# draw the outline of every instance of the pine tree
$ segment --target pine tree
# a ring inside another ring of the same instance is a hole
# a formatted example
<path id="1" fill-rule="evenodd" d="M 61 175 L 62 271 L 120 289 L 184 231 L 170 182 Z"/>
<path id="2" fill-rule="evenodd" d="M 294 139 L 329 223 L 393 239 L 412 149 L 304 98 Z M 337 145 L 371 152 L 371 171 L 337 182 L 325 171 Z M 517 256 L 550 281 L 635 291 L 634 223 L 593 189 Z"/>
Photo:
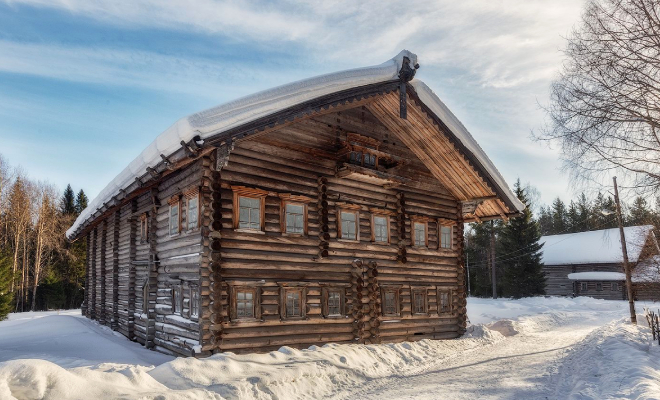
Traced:
<path id="1" fill-rule="evenodd" d="M 568 221 L 566 207 L 562 200 L 558 197 L 553 201 L 551 210 L 552 212 L 553 229 L 552 234 L 561 234 L 566 232 L 568 228 Z"/>
<path id="2" fill-rule="evenodd" d="M 10 288 L 12 269 L 12 259 L 10 254 L 5 252 L 0 252 L 0 321 L 4 320 L 11 311 L 12 309 L 12 293 L 10 292 Z"/>
<path id="3" fill-rule="evenodd" d="M 580 221 L 580 217 L 577 205 L 573 200 L 571 200 L 568 207 L 567 216 L 567 225 L 568 232 L 580 232 L 580 226 L 579 228 Z"/>
<path id="4" fill-rule="evenodd" d="M 578 217 L 577 226 L 574 227 L 576 232 L 583 232 L 589 230 L 589 221 L 591 217 L 591 212 L 590 203 L 587 199 L 585 194 L 582 192 L 577 201 L 577 207 Z"/>
<path id="5" fill-rule="evenodd" d="M 553 231 L 552 222 L 552 213 L 550 207 L 541 206 L 540 208 L 538 221 L 540 229 L 542 235 L 551 235 Z"/>
<path id="6" fill-rule="evenodd" d="M 76 197 L 75 204 L 75 211 L 77 215 L 80 215 L 85 208 L 87 208 L 88 204 L 88 198 L 82 189 L 78 192 L 78 193 Z"/>
<path id="7" fill-rule="evenodd" d="M 651 223 L 652 219 L 652 213 L 648 208 L 647 201 L 642 197 L 637 197 L 630 208 L 629 217 L 627 221 L 629 225 L 637 226 L 635 225 L 643 225 Z"/>
<path id="8" fill-rule="evenodd" d="M 545 276 L 542 270 L 542 245 L 538 242 L 541 236 L 538 224 L 533 218 L 530 202 L 518 179 L 514 187 L 514 191 L 517 196 L 526 206 L 522 216 L 510 220 L 503 228 L 499 236 L 500 254 L 504 255 L 499 263 L 503 272 L 502 286 L 504 296 L 516 298 L 545 294 Z"/>
<path id="9" fill-rule="evenodd" d="M 67 215 L 71 215 L 76 213 L 75 199 L 75 195 L 72 189 L 70 183 L 66 188 L 62 197 L 60 201 L 60 207 L 61 213 Z"/>

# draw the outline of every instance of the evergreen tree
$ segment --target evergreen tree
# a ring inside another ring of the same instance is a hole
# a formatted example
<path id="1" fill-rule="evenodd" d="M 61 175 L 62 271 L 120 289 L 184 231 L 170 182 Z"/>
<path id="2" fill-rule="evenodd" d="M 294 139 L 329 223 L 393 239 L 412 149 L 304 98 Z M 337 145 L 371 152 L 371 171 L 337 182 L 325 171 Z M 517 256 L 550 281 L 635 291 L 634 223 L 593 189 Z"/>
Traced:
<path id="1" fill-rule="evenodd" d="M 10 254 L 5 252 L 0 252 L 0 321 L 4 320 L 11 311 L 12 309 L 12 293 L 10 293 L 10 288 L 12 269 L 11 271 L 12 263 L 12 259 Z"/>
<path id="2" fill-rule="evenodd" d="M 541 206 L 540 208 L 538 221 L 540 229 L 542 235 L 551 235 L 553 231 L 552 222 L 552 213 L 550 207 Z"/>
<path id="3" fill-rule="evenodd" d="M 648 207 L 647 201 L 642 197 L 636 197 L 630 209 L 629 213 L 629 217 L 627 223 L 634 226 L 648 224 L 652 222 L 652 214 Z"/>
<path id="4" fill-rule="evenodd" d="M 482 223 L 472 223 L 466 231 L 466 241 L 465 250 L 467 263 L 470 270 L 470 281 L 471 295 L 478 297 L 492 297 L 492 282 L 491 259 L 492 256 L 497 257 L 497 254 L 491 255 L 491 232 L 493 232 L 497 237 L 502 226 L 501 221 L 488 222 Z M 498 294 L 501 295 L 501 286 L 498 281 Z M 499 268 L 496 272 L 500 272 Z"/>
<path id="5" fill-rule="evenodd" d="M 538 224 L 533 218 L 531 205 L 518 179 L 514 187 L 514 191 L 517 196 L 526 206 L 522 216 L 511 220 L 502 228 L 499 238 L 500 253 L 505 256 L 498 262 L 503 270 L 502 287 L 504 296 L 518 298 L 545 294 L 545 276 L 542 270 L 543 265 L 541 261 L 542 253 L 542 245 L 538 242 L 541 236 Z M 561 202 L 558 198 L 554 203 Z"/>
<path id="6" fill-rule="evenodd" d="M 580 217 L 577 205 L 573 200 L 571 200 L 568 207 L 567 216 L 567 225 L 568 232 L 580 232 Z"/>
<path id="7" fill-rule="evenodd" d="M 568 228 L 568 223 L 567 212 L 566 207 L 562 200 L 558 197 L 553 202 L 551 212 L 552 210 L 552 221 L 553 227 L 552 234 L 561 234 L 566 232 Z"/>
<path id="8" fill-rule="evenodd" d="M 81 215 L 80 214 L 88 205 L 88 198 L 82 189 L 78 192 L 78 193 L 76 197 L 75 204 L 75 211 L 77 215 Z"/>
<path id="9" fill-rule="evenodd" d="M 69 215 L 76 213 L 75 200 L 75 195 L 72 189 L 70 183 L 66 188 L 62 197 L 60 201 L 60 210 L 62 214 Z"/>
<path id="10" fill-rule="evenodd" d="M 589 227 L 589 221 L 591 218 L 591 212 L 590 203 L 587 199 L 585 194 L 582 192 L 577 201 L 577 208 L 578 218 L 577 225 L 573 228 L 575 228 L 575 232 L 582 232 L 590 230 Z"/>

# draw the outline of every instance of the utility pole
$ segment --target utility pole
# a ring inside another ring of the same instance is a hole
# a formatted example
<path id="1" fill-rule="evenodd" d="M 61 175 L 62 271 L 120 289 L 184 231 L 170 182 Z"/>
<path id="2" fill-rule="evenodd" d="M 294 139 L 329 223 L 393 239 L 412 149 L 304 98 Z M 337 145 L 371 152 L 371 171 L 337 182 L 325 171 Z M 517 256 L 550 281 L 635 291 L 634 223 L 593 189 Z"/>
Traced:
<path id="1" fill-rule="evenodd" d="M 492 284 L 492 295 L 493 299 L 497 299 L 497 284 L 496 275 L 495 252 L 495 238 L 494 227 L 494 223 L 491 219 L 490 223 L 491 227 L 490 234 L 490 250 L 491 262 Z"/>
<path id="2" fill-rule="evenodd" d="M 624 268 L 626 279 L 626 286 L 630 312 L 631 323 L 635 325 L 637 324 L 632 287 L 631 272 L 629 263 L 626 243 L 619 199 L 616 177 L 613 177 L 614 190 L 617 220 L 619 228 L 623 257 Z"/>

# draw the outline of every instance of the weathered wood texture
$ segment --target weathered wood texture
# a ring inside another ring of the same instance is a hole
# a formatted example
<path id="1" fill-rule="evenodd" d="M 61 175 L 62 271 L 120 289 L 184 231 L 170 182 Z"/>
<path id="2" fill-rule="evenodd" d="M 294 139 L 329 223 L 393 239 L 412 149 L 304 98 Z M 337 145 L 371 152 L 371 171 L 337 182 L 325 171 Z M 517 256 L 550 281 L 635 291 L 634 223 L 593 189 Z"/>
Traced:
<path id="1" fill-rule="evenodd" d="M 543 268 L 546 278 L 546 294 L 553 296 L 587 296 L 606 299 L 622 299 L 625 291 L 620 286 L 616 292 L 610 292 L 610 282 L 607 282 L 607 289 L 597 290 L 596 282 L 590 282 L 587 291 L 579 290 L 580 282 L 568 279 L 568 274 L 582 272 L 594 272 L 598 271 L 605 272 L 623 272 L 623 267 L 619 264 L 582 264 L 578 265 L 559 265 L 561 266 L 545 265 Z"/>
<path id="2" fill-rule="evenodd" d="M 156 350 L 181 355 L 205 355 L 221 351 L 268 351 L 284 345 L 300 347 L 329 342 L 350 343 L 374 343 L 458 337 L 465 329 L 465 277 L 462 255 L 462 215 L 455 188 L 449 189 L 439 182 L 437 170 L 432 171 L 409 149 L 406 134 L 390 120 L 387 127 L 371 112 L 377 108 L 362 106 L 315 115 L 235 143 L 226 143 L 213 153 L 206 153 L 179 170 L 172 171 L 108 216 L 90 232 L 88 316 L 113 323 L 116 314 L 117 329 L 128 337 Z M 339 154 L 354 134 L 366 142 L 378 143 L 378 155 L 395 161 L 376 170 L 346 164 Z M 262 232 L 237 229 L 236 190 L 257 192 L 263 200 Z M 305 205 L 305 234 L 286 234 L 284 206 L 288 198 Z M 237 320 L 233 294 L 238 286 L 250 287 L 256 295 L 255 319 Z M 357 234 L 354 241 L 340 238 L 342 209 L 357 215 Z M 285 316 L 285 292 L 298 289 L 302 295 L 301 317 Z M 389 242 L 376 244 L 373 215 L 387 217 Z M 396 290 L 398 302 L 395 313 L 383 316 L 383 290 Z M 198 226 L 188 230 L 188 199 L 198 194 Z M 340 315 L 328 315 L 328 292 L 340 293 Z M 485 183 L 475 181 L 473 186 L 460 188 L 467 195 L 491 195 Z M 421 246 L 414 246 L 415 220 L 424 225 L 428 236 Z M 440 236 L 442 226 L 452 226 L 451 246 L 443 248 Z M 172 205 L 177 205 L 179 230 L 171 230 Z M 450 293 L 449 305 L 441 310 L 440 293 Z M 413 109 L 409 114 L 415 121 L 428 118 Z M 504 210 L 492 201 L 486 211 L 496 213 Z M 418 124 L 427 130 L 434 127 L 428 120 Z M 199 301 L 199 307 L 192 307 L 193 296 Z M 440 182 L 456 184 L 448 178 Z M 466 160 L 453 160 L 463 166 Z"/>

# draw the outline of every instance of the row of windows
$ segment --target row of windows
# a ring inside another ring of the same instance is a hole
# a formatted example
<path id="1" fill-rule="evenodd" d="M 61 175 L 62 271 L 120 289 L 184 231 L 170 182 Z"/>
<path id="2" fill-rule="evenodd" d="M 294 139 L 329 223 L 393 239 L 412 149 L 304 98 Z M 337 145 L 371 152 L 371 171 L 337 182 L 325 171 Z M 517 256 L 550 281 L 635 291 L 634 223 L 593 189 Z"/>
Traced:
<path id="1" fill-rule="evenodd" d="M 619 291 L 620 289 L 620 285 L 616 282 L 611 282 L 610 287 L 610 291 Z M 588 283 L 586 282 L 581 282 L 580 285 L 580 291 L 585 292 L 583 291 L 588 291 Z M 597 282 L 596 285 L 596 290 L 599 291 L 603 291 L 603 283 L 601 282 Z"/>
<path id="2" fill-rule="evenodd" d="M 173 314 L 193 319 L 197 319 L 199 316 L 200 299 L 199 286 L 195 284 L 189 284 L 186 289 L 180 284 L 175 284 L 170 287 L 171 305 Z M 143 313 L 148 313 L 149 304 L 148 302 L 150 286 L 148 283 L 143 286 Z M 184 290 L 188 290 L 189 307 L 184 311 Z"/>
<path id="3" fill-rule="evenodd" d="M 260 289 L 256 287 L 233 286 L 231 290 L 231 319 L 235 321 L 259 319 L 260 304 L 259 299 Z M 306 287 L 282 287 L 280 298 L 280 316 L 284 319 L 304 318 L 306 314 Z M 344 317 L 345 313 L 345 290 L 341 288 L 330 288 L 323 288 L 322 297 L 323 317 Z M 382 316 L 401 316 L 400 287 L 384 287 L 381 292 L 382 300 L 381 307 Z M 428 288 L 418 288 L 411 291 L 412 314 L 428 314 Z M 453 314 L 453 289 L 444 288 L 437 291 L 438 313 L 443 314 Z"/>
<path id="4" fill-rule="evenodd" d="M 259 231 L 264 231 L 264 195 L 251 196 L 238 193 L 235 197 L 235 205 L 238 212 L 234 227 L 241 229 Z M 307 204 L 293 201 L 284 201 L 282 209 L 283 215 L 283 232 L 288 234 L 307 235 Z M 352 209 L 339 209 L 338 214 L 338 237 L 345 240 L 359 241 L 359 226 L 360 212 Z M 372 235 L 371 240 L 376 243 L 390 244 L 390 216 L 385 214 L 372 213 Z M 412 244 L 417 247 L 429 247 L 428 220 L 413 220 Z M 453 226 L 447 225 L 440 225 L 440 248 L 447 249 L 453 249 Z"/>

